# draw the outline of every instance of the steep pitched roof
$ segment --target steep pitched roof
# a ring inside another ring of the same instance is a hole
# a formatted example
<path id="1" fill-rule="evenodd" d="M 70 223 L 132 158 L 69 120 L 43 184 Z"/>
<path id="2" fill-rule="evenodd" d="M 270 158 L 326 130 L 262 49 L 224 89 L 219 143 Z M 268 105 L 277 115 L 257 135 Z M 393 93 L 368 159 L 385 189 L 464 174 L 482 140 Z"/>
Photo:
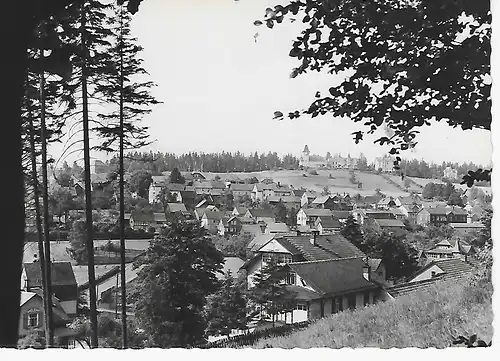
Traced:
<path id="1" fill-rule="evenodd" d="M 318 217 L 318 218 L 316 221 L 317 224 L 321 223 L 322 227 L 326 229 L 333 229 L 340 228 L 341 226 L 341 224 L 339 220 L 335 218 L 331 217 Z"/>
<path id="2" fill-rule="evenodd" d="M 297 197 L 302 197 L 302 196 L 305 192 L 305 190 L 298 189 L 294 189 L 293 192 L 293 194 Z"/>
<path id="3" fill-rule="evenodd" d="M 382 262 L 382 259 L 378 258 L 369 258 L 368 261 L 368 263 L 372 271 L 376 271 L 379 267 Z"/>
<path id="4" fill-rule="evenodd" d="M 154 221 L 154 217 L 152 213 L 143 212 L 137 211 L 133 211 L 130 218 L 132 218 L 137 224 L 137 222 L 142 223 L 150 223 Z"/>
<path id="5" fill-rule="evenodd" d="M 256 217 L 270 218 L 274 218 L 274 215 L 271 210 L 261 209 L 249 209 L 251 216 Z"/>
<path id="6" fill-rule="evenodd" d="M 166 217 L 165 213 L 153 213 L 155 222 L 166 222 Z"/>
<path id="7" fill-rule="evenodd" d="M 340 235 L 336 234 L 331 235 L 326 235 L 316 236 L 316 243 L 314 246 L 311 242 L 311 236 L 289 236 L 283 237 L 291 244 L 300 251 L 304 258 L 309 261 L 315 261 L 335 258 L 358 257 L 365 257 L 365 254 Z"/>
<path id="8" fill-rule="evenodd" d="M 325 195 L 323 196 L 319 196 L 313 200 L 312 204 L 323 204 L 327 202 L 330 198 L 330 196 L 329 195 Z"/>
<path id="9" fill-rule="evenodd" d="M 209 211 L 204 213 L 204 217 L 205 217 L 210 220 L 220 220 L 226 216 L 225 212 L 223 211 Z"/>
<path id="10" fill-rule="evenodd" d="M 274 239 L 276 235 L 272 234 L 257 234 L 249 243 L 246 248 L 250 251 L 255 252 L 257 251 L 273 239 Z M 241 226 L 244 227 L 246 226 Z"/>
<path id="11" fill-rule="evenodd" d="M 183 184 L 173 183 L 168 183 L 166 186 L 166 188 L 170 191 L 181 191 L 185 189 L 185 186 Z"/>
<path id="12" fill-rule="evenodd" d="M 261 234 L 262 234 L 262 230 L 260 226 L 261 225 L 253 224 L 242 224 L 242 227 L 240 233 L 247 233 L 251 234 L 255 236 Z"/>
<path id="13" fill-rule="evenodd" d="M 308 209 L 303 209 L 304 213 L 309 217 L 332 216 L 333 212 L 331 210 L 327 209 L 323 209 L 307 208 Z"/>
<path id="14" fill-rule="evenodd" d="M 167 206 L 169 210 L 171 213 L 180 212 L 186 212 L 187 210 L 184 204 L 182 203 L 167 203 Z"/>
<path id="15" fill-rule="evenodd" d="M 286 266 L 294 271 L 310 285 L 310 286 L 323 295 L 329 295 L 340 294 L 355 290 L 368 289 L 374 289 L 379 287 L 375 284 L 368 281 L 363 277 L 363 269 L 364 263 L 361 258 L 345 258 L 339 259 L 305 262 L 290 263 Z"/>
<path id="16" fill-rule="evenodd" d="M 77 285 L 74 273 L 70 262 L 51 262 L 51 284 L 54 286 L 60 286 Z M 30 287 L 42 287 L 42 278 L 41 267 L 39 262 L 35 262 L 31 263 L 24 263 L 24 268 L 26 272 L 26 276 Z"/>
<path id="17" fill-rule="evenodd" d="M 269 232 L 274 233 L 285 233 L 289 232 L 289 228 L 286 224 L 281 222 L 276 223 L 274 222 L 270 222 L 272 223 L 267 223 L 267 228 Z"/>
<path id="18" fill-rule="evenodd" d="M 245 207 L 241 207 L 241 206 L 239 207 L 235 207 L 236 210 L 238 214 L 243 215 L 247 213 L 248 209 Z"/>

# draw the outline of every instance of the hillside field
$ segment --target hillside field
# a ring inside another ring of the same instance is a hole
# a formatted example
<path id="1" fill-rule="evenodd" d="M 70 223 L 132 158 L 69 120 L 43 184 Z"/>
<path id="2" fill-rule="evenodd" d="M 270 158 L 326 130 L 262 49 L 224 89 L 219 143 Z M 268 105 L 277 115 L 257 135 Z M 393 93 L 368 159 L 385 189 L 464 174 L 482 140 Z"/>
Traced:
<path id="1" fill-rule="evenodd" d="M 332 193 L 347 193 L 354 195 L 358 193 L 362 195 L 373 195 L 378 187 L 384 193 L 391 196 L 404 196 L 409 194 L 387 182 L 382 176 L 372 173 L 356 171 L 355 173 L 356 179 L 362 182 L 362 189 L 358 188 L 357 185 L 351 183 L 349 179 L 350 177 L 348 170 L 317 170 L 318 175 L 310 175 L 308 171 L 294 170 L 282 170 L 278 171 L 270 171 L 239 173 L 208 173 L 203 172 L 207 179 L 213 179 L 218 175 L 223 179 L 229 175 L 234 175 L 243 179 L 255 176 L 260 181 L 265 178 L 271 178 L 278 183 L 292 185 L 296 188 L 304 188 L 321 192 L 326 185 Z M 328 178 L 331 173 L 332 179 Z"/>
<path id="2" fill-rule="evenodd" d="M 338 348 L 349 347 L 356 348 L 361 347 L 396 348 L 413 347 L 425 348 L 429 347 L 444 348 L 452 346 L 452 342 L 455 337 L 476 335 L 485 342 L 491 342 L 493 335 L 493 315 L 492 302 L 493 284 L 485 278 L 473 280 L 474 275 L 469 279 L 464 279 L 459 282 L 453 280 L 437 282 L 432 289 L 405 296 L 352 311 L 348 310 L 319 320 L 303 330 L 295 332 L 288 336 L 262 339 L 253 348 L 282 348 L 286 349 L 319 347 Z"/>

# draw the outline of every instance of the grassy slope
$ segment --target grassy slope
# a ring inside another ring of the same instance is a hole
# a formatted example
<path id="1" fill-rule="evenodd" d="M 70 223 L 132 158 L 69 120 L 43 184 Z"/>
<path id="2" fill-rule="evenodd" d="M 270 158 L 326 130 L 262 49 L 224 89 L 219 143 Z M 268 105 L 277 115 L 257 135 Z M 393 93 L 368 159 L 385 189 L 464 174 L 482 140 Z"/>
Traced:
<path id="1" fill-rule="evenodd" d="M 429 291 L 418 293 L 353 311 L 347 311 L 319 320 L 308 328 L 286 337 L 272 338 L 259 341 L 254 347 L 302 348 L 319 347 L 339 348 L 346 347 L 376 347 L 380 348 L 403 347 L 433 347 L 442 348 L 451 346 L 452 338 L 461 335 L 465 336 L 475 334 L 488 343 L 492 338 L 493 330 L 492 324 L 493 316 L 491 297 L 493 291 L 491 283 L 484 282 L 473 287 L 462 283 L 442 281 Z"/>

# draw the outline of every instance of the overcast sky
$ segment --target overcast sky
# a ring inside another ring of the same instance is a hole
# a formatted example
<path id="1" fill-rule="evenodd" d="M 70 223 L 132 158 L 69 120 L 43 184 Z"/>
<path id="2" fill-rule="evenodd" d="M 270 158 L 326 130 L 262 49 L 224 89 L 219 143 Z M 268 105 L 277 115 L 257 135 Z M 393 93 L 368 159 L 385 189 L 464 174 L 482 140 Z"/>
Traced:
<path id="1" fill-rule="evenodd" d="M 325 89 L 342 79 L 334 76 L 314 73 L 290 79 L 289 74 L 297 62 L 288 56 L 292 44 L 302 25 L 299 21 L 292 24 L 285 22 L 271 30 L 264 27 L 254 27 L 253 21 L 263 16 L 266 7 L 278 4 L 277 0 L 148 0 L 142 2 L 138 14 L 133 17 L 132 31 L 144 48 L 145 67 L 158 86 L 153 93 L 164 103 L 155 107 L 152 113 L 144 118 L 144 123 L 150 127 L 152 139 L 157 141 L 144 150 L 180 153 L 192 151 L 216 152 L 220 151 L 263 152 L 272 151 L 299 155 L 305 144 L 309 144 L 310 152 L 323 155 L 327 152 L 357 155 L 362 152 L 370 159 L 385 153 L 387 149 L 373 144 L 374 137 L 368 138 L 361 144 L 355 145 L 350 134 L 360 126 L 346 119 L 336 119 L 329 115 L 312 119 L 305 117 L 280 122 L 272 119 L 274 110 L 290 111 L 308 106 L 317 90 Z M 485 131 L 466 131 L 450 129 L 444 122 L 423 130 L 415 153 L 408 156 L 435 162 L 450 161 L 456 162 L 469 161 L 486 165 L 490 161 L 491 151 L 490 133 Z M 62 147 L 52 147 L 52 154 L 57 157 Z M 69 164 L 78 156 L 68 158 Z M 254 35 L 260 33 L 255 43 Z"/>

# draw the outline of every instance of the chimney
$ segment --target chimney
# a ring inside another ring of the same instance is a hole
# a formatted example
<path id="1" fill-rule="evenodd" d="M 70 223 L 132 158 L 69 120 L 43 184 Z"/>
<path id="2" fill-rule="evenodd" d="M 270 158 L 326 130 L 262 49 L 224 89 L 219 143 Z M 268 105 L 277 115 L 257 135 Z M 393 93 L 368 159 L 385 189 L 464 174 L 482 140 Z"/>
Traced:
<path id="1" fill-rule="evenodd" d="M 365 259 L 365 262 L 363 266 L 363 277 L 368 281 L 372 280 L 371 279 L 371 268 L 368 263 L 368 259 Z"/>
<path id="2" fill-rule="evenodd" d="M 311 233 L 310 243 L 314 246 L 316 245 L 317 235 L 319 232 L 315 230 L 314 229 Z"/>

